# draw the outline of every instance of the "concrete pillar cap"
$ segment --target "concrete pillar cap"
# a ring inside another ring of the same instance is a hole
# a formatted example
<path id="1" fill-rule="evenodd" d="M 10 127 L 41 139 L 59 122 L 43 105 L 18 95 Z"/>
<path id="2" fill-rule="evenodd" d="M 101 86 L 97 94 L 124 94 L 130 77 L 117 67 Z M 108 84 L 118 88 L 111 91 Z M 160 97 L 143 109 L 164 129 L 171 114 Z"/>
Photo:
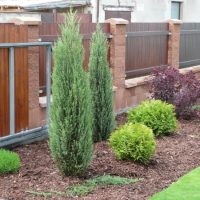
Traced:
<path id="1" fill-rule="evenodd" d="M 13 18 L 7 21 L 7 23 L 14 23 L 16 25 L 38 25 L 42 22 L 37 19 L 28 17 L 15 17 L 17 18 Z"/>
<path id="2" fill-rule="evenodd" d="M 129 24 L 129 21 L 122 18 L 112 18 L 108 19 L 104 22 L 107 23 L 108 23 L 116 25 L 125 25 Z"/>
<path id="3" fill-rule="evenodd" d="M 181 25 L 182 23 L 182 21 L 177 19 L 169 19 L 168 22 L 172 24 Z"/>

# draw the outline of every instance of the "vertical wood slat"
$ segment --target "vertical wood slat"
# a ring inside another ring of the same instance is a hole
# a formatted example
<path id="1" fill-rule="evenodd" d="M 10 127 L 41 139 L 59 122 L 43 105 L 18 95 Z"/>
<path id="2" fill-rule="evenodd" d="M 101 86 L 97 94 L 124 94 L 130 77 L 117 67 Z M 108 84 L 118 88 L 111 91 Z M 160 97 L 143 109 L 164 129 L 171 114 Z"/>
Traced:
<path id="1" fill-rule="evenodd" d="M 127 35 L 126 44 L 126 77 L 129 78 L 141 76 L 148 74 L 149 74 L 154 67 L 164 65 L 166 66 L 167 64 L 168 35 L 167 34 L 145 35 L 145 33 L 152 32 L 168 32 L 168 23 L 131 23 L 127 25 L 127 33 L 144 33 L 144 35 L 131 36 Z"/>
<path id="2" fill-rule="evenodd" d="M 7 135 L 9 132 L 9 70 L 8 53 L 8 49 L 0 49 L 0 95 L 1 93 L 0 98 L 0 137 L 3 136 Z M 0 24 L 0 41 L 1 43 L 5 42 L 6 37 L 5 33 L 6 29 L 6 25 L 4 24 Z"/>
<path id="3" fill-rule="evenodd" d="M 15 132 L 20 132 L 28 127 L 28 65 L 27 48 L 16 48 L 14 57 L 15 61 Z M 0 95 L 1 93 L 0 100 L 0 137 L 4 136 L 9 134 L 9 76 L 9 68 L 8 49 L 0 49 Z M 28 28 L 26 25 L 16 26 L 13 24 L 0 24 L 0 31 L 1 29 L 0 38 L 0 43 L 23 42 L 28 42 Z"/>
<path id="4" fill-rule="evenodd" d="M 180 68 L 188 67 L 200 64 L 200 23 L 184 23 L 181 25 L 181 29 L 180 48 Z"/>

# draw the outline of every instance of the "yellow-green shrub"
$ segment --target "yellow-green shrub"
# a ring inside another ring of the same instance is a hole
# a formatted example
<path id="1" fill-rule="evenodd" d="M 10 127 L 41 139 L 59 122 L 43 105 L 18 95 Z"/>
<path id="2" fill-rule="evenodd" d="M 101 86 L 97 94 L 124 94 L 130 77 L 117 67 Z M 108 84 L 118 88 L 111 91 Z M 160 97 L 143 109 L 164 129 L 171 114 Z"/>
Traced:
<path id="1" fill-rule="evenodd" d="M 176 128 L 176 119 L 173 105 L 163 102 L 159 100 L 148 100 L 150 101 L 145 101 L 140 104 L 140 105 L 129 112 L 128 117 L 128 121 L 131 123 L 141 123 L 147 126 L 152 129 L 155 136 L 163 135 L 167 135 L 173 132 Z"/>
<path id="2" fill-rule="evenodd" d="M 121 127 L 112 134 L 109 140 L 109 142 L 117 158 L 117 159 L 121 159 L 124 160 L 124 159 L 136 161 L 143 163 L 147 163 L 155 153 L 155 147 L 156 145 L 153 133 L 151 129 L 144 125 L 140 124 L 125 124 L 125 125 Z"/>

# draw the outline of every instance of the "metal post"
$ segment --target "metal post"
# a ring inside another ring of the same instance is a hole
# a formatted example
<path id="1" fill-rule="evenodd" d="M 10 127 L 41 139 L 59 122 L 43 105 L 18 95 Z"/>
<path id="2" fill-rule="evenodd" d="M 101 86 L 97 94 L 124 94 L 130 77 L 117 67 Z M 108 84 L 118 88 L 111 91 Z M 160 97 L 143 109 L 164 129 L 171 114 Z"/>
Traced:
<path id="1" fill-rule="evenodd" d="M 47 48 L 47 52 L 46 59 L 47 57 L 46 68 L 46 85 L 47 101 L 47 124 L 48 126 L 49 118 L 49 110 L 51 99 L 51 45 L 48 45 Z"/>
<path id="2" fill-rule="evenodd" d="M 14 64 L 14 47 L 10 47 L 9 50 L 9 79 L 10 83 L 9 87 L 10 97 L 10 135 L 13 135 L 15 132 L 15 81 Z"/>

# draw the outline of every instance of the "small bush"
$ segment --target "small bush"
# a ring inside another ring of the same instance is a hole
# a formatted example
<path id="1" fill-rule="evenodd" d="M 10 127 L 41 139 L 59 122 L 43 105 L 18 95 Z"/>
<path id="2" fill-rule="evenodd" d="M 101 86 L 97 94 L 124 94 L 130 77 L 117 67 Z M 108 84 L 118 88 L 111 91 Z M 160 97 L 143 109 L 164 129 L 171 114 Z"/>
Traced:
<path id="1" fill-rule="evenodd" d="M 155 135 L 155 136 L 166 135 L 167 135 L 173 132 L 176 128 L 176 119 L 174 111 L 174 106 L 170 104 L 168 104 L 159 100 L 151 100 L 149 101 L 145 101 L 140 104 L 140 105 L 129 112 L 128 117 L 129 122 L 133 123 L 141 123 L 147 126 L 152 129 Z"/>
<path id="2" fill-rule="evenodd" d="M 181 74 L 178 69 L 171 67 L 167 68 L 159 67 L 154 69 L 152 76 L 153 76 L 151 83 L 151 88 L 152 98 L 157 99 L 173 104 L 175 107 L 176 114 L 178 118 L 181 118 L 188 119 L 193 115 L 193 111 L 192 107 L 196 102 L 199 97 L 200 99 L 200 81 L 196 79 L 195 74 L 191 72 L 185 74 Z"/>
<path id="3" fill-rule="evenodd" d="M 118 159 L 126 159 L 136 161 L 143 163 L 147 163 L 151 158 L 154 154 L 155 150 L 155 143 L 154 136 L 152 130 L 144 125 L 140 124 L 125 124 L 125 125 L 121 127 L 112 134 L 109 140 L 111 146 Z"/>
<path id="4" fill-rule="evenodd" d="M 4 174 L 13 173 L 18 171 L 21 165 L 21 162 L 18 154 L 13 152 L 8 151 L 3 149 L 0 149 L 0 175 Z"/>

